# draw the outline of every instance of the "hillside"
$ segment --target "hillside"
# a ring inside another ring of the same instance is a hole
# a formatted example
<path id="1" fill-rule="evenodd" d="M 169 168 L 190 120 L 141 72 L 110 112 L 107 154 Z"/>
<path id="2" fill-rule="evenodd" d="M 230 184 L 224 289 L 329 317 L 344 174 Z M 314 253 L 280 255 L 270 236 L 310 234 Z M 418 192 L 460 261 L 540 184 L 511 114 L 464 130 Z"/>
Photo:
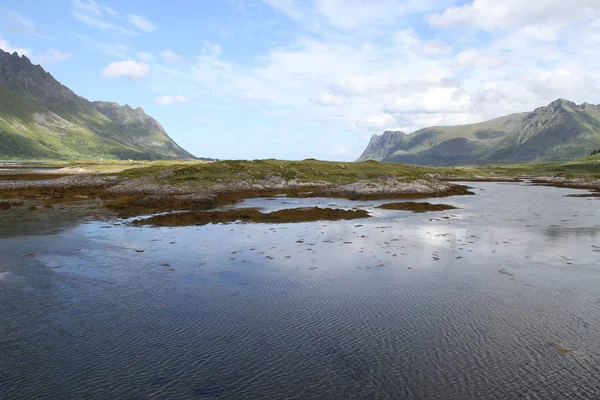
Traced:
<path id="1" fill-rule="evenodd" d="M 0 159 L 125 159 L 146 160 L 169 159 L 190 159 L 194 157 L 176 144 L 168 135 L 160 124 L 140 108 L 133 109 L 127 105 L 121 106 L 115 103 L 91 102 L 79 96 L 55 79 L 39 65 L 33 65 L 26 56 L 20 56 L 16 53 L 11 54 L 0 50 Z"/>
<path id="2" fill-rule="evenodd" d="M 382 135 L 374 135 L 366 149 L 357 161 L 372 159 L 380 161 L 399 162 L 423 165 L 451 165 L 561 161 L 567 161 L 588 156 L 592 150 L 600 147 L 600 107 L 585 103 L 581 105 L 560 99 L 528 113 L 517 113 L 480 123 L 460 126 L 424 128 L 411 134 L 400 132 L 386 132 Z"/>

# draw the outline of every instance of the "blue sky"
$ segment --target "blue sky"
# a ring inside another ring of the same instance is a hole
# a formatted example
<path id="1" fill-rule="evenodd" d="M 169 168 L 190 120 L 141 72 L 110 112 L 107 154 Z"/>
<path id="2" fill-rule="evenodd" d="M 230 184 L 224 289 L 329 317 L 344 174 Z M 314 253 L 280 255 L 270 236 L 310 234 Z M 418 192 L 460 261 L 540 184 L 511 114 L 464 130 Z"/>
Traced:
<path id="1" fill-rule="evenodd" d="M 259 158 L 353 160 L 359 156 L 371 136 L 389 129 L 411 132 L 422 127 L 476 122 L 513 112 L 530 110 L 560 97 L 579 102 L 600 103 L 599 76 L 600 0 L 531 0 L 526 3 L 519 0 L 374 0 L 226 0 L 118 1 L 110 0 L 0 1 L 0 49 L 24 53 L 75 92 L 91 100 L 106 100 L 141 108 L 157 119 L 177 142 L 197 156 L 252 159 Z"/>

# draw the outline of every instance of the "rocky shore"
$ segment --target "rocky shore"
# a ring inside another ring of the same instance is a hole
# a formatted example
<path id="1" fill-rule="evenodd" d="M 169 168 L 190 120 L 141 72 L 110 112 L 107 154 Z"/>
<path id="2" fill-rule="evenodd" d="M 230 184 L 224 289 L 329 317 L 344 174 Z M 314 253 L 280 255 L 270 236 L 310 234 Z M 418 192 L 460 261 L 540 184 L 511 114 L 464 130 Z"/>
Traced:
<path id="1" fill-rule="evenodd" d="M 583 177 L 567 177 L 556 175 L 535 175 L 473 171 L 464 168 L 435 170 L 417 166 L 371 162 L 359 163 L 336 163 L 309 159 L 301 161 L 261 160 L 247 161 L 237 160 L 200 164 L 161 165 L 157 164 L 116 172 L 102 173 L 93 169 L 83 171 L 72 167 L 57 169 L 51 174 L 41 171 L 2 172 L 0 176 L 0 201 L 5 203 L 0 211 L 9 209 L 14 205 L 32 210 L 93 203 L 95 207 L 118 217 L 127 218 L 176 211 L 207 211 L 223 205 L 236 203 L 248 198 L 281 195 L 292 197 L 327 197 L 357 200 L 400 199 L 420 199 L 473 194 L 468 187 L 455 182 L 487 181 L 502 182 L 526 181 L 534 184 L 594 190 L 585 196 L 600 197 L 600 180 L 594 175 Z"/>
<path id="2" fill-rule="evenodd" d="M 292 197 L 331 197 L 355 199 L 395 199 L 439 197 L 462 194 L 471 194 L 466 186 L 458 185 L 431 178 L 404 181 L 393 177 L 385 177 L 340 184 L 319 180 L 308 180 L 288 179 L 272 174 L 260 179 L 241 179 L 231 178 L 208 182 L 196 180 L 192 180 L 186 184 L 173 184 L 168 182 L 169 172 L 154 176 L 144 176 L 132 179 L 117 175 L 72 175 L 55 179 L 33 180 L 0 181 L 0 199 L 14 202 L 27 199 L 33 202 L 42 202 L 47 208 L 59 204 L 101 199 L 106 208 L 117 212 L 120 217 L 130 217 L 168 211 L 199 210 L 207 210 L 225 204 L 230 204 L 248 198 L 283 194 Z"/>

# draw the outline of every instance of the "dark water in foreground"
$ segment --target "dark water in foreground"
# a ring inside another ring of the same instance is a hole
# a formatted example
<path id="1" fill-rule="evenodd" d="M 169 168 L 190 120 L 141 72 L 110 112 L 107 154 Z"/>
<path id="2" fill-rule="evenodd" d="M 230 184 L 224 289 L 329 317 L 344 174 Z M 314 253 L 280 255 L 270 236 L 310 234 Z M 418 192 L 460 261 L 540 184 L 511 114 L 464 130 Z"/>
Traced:
<path id="1" fill-rule="evenodd" d="M 600 399 L 600 251 L 600 200 L 563 197 L 581 191 L 514 184 L 474 183 L 477 195 L 431 200 L 460 206 L 462 210 L 423 214 L 372 209 L 378 202 L 356 202 L 334 199 L 254 199 L 245 204 L 273 209 L 313 204 L 347 207 L 361 206 L 373 211 L 374 219 L 277 225 L 240 224 L 174 228 L 137 228 L 103 223 L 68 224 L 61 230 L 58 219 L 49 235 L 15 235 L 16 229 L 0 219 L 0 399 L 203 399 L 207 398 L 482 399 Z"/>

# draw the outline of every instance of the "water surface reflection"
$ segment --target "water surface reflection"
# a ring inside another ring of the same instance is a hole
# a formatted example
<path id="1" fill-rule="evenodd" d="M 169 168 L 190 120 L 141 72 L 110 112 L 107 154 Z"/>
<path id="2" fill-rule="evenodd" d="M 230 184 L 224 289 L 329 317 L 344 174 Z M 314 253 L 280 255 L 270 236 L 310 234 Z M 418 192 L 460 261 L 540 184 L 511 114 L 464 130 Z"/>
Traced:
<path id="1" fill-rule="evenodd" d="M 598 231 L 600 224 L 597 199 L 563 197 L 574 190 L 512 184 L 474 183 L 477 195 L 431 200 L 455 205 L 462 209 L 426 215 L 376 209 L 381 202 L 355 202 L 338 199 L 252 199 L 236 207 L 256 206 L 269 210 L 306 205 L 367 208 L 374 217 L 363 220 L 293 224 L 238 224 L 172 228 L 140 228 L 96 222 L 65 224 L 64 229 L 41 236 L 17 230 L 18 221 L 0 222 L 0 380 L 0 398 L 405 398 L 426 399 L 594 398 L 600 390 L 600 277 Z M 575 352 L 561 354 L 555 345 Z"/>

